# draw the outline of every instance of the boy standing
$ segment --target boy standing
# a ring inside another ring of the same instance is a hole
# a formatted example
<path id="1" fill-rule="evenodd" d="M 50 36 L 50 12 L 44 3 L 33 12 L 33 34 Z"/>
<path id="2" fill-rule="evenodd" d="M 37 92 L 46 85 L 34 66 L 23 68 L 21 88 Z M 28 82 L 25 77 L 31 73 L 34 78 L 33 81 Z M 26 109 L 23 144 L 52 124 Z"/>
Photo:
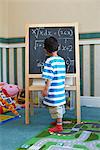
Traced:
<path id="1" fill-rule="evenodd" d="M 49 56 L 50 56 L 46 61 L 44 65 L 43 73 L 42 74 L 42 78 L 46 79 L 45 86 L 42 92 L 42 96 L 44 96 L 45 97 L 43 102 L 48 108 L 52 118 L 55 119 L 56 119 L 56 123 L 55 127 L 49 129 L 48 131 L 51 132 L 61 132 L 63 130 L 62 123 L 63 114 L 65 113 L 65 109 L 64 104 L 66 103 L 65 96 L 65 84 L 66 70 L 65 63 L 64 59 L 57 54 L 58 46 L 59 46 L 58 43 L 57 39 L 53 37 L 48 37 L 50 38 L 46 38 L 44 42 L 44 48 Z"/>

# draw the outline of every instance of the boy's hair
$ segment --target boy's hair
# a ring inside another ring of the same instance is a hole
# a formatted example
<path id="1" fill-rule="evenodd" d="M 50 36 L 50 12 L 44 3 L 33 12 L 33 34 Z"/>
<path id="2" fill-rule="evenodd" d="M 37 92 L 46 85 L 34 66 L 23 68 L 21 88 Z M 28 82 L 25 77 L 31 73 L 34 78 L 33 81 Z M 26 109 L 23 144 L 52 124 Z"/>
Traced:
<path id="1" fill-rule="evenodd" d="M 44 48 L 50 53 L 54 52 L 58 50 L 58 45 L 59 47 L 58 42 L 56 38 L 51 36 L 51 37 L 46 38 L 44 42 Z"/>

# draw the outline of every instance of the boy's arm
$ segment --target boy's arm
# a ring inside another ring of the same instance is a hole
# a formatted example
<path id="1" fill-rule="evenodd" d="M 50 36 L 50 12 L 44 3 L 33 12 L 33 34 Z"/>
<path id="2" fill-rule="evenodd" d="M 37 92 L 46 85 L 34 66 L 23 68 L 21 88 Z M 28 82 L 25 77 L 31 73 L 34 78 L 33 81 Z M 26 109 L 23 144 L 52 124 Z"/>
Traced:
<path id="1" fill-rule="evenodd" d="M 48 95 L 48 89 L 50 85 L 50 83 L 51 81 L 47 79 L 45 83 L 44 90 L 43 88 L 42 95 L 43 97 Z"/>

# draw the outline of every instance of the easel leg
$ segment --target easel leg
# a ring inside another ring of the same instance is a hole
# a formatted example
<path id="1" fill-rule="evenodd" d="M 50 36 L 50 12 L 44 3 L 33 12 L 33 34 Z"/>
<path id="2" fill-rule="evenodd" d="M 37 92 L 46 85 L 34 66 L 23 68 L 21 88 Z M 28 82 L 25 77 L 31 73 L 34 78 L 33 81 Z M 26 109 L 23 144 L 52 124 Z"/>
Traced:
<path id="1" fill-rule="evenodd" d="M 77 113 L 77 123 L 80 123 L 81 121 L 81 116 L 80 103 L 80 95 L 78 91 L 76 91 L 76 105 L 77 111 L 76 109 Z"/>
<path id="2" fill-rule="evenodd" d="M 34 113 L 34 109 L 33 111 L 34 107 L 33 96 L 32 90 L 30 93 L 30 115 L 32 116 Z"/>
<path id="3" fill-rule="evenodd" d="M 26 90 L 25 95 L 25 120 L 26 124 L 29 124 L 29 94 L 28 90 Z"/>

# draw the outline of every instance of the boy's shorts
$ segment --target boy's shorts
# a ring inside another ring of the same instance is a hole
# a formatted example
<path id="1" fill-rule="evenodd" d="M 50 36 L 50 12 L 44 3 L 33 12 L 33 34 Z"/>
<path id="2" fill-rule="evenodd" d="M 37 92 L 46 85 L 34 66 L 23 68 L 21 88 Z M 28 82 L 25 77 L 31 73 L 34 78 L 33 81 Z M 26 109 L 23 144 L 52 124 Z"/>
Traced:
<path id="1" fill-rule="evenodd" d="M 49 113 L 50 113 L 52 118 L 55 119 L 59 118 L 63 118 L 63 114 L 65 113 L 65 106 L 63 105 L 59 106 L 55 106 L 55 107 L 50 106 L 48 107 L 49 111 Z"/>

